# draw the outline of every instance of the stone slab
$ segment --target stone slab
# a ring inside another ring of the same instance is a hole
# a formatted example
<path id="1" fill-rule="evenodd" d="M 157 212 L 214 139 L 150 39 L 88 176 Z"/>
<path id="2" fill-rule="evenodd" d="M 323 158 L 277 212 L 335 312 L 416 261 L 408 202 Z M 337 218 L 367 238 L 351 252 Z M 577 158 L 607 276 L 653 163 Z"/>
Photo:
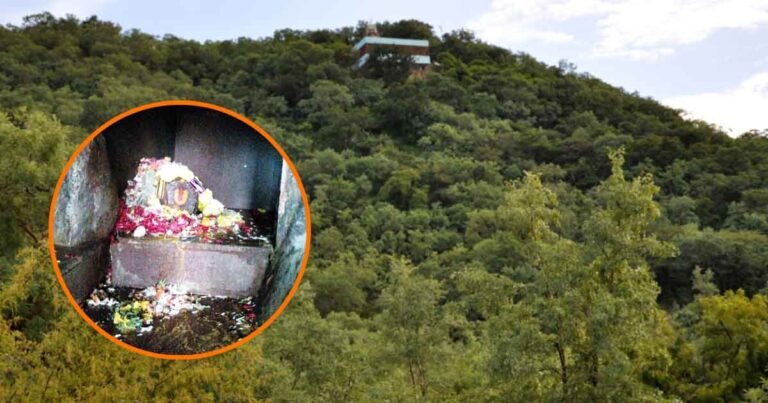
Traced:
<path id="1" fill-rule="evenodd" d="M 175 240 L 144 238 L 120 238 L 118 242 L 112 244 L 110 250 L 112 258 L 112 280 L 114 285 L 137 288 L 144 288 L 155 284 L 161 280 L 177 285 L 195 294 L 235 297 L 256 296 L 262 283 L 272 250 L 271 246 L 251 246 L 186 242 Z"/>

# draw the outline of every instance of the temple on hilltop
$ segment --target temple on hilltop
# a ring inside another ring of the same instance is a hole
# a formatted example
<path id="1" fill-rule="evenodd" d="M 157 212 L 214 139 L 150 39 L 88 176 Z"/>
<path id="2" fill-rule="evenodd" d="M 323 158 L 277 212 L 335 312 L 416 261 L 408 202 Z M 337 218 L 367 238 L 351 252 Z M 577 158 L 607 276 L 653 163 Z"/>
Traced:
<path id="1" fill-rule="evenodd" d="M 364 66 L 371 56 L 371 52 L 378 47 L 386 47 L 392 49 L 396 49 L 402 54 L 410 56 L 411 62 L 411 72 L 418 75 L 428 69 L 431 64 L 429 49 L 429 42 L 425 39 L 413 39 L 386 37 L 381 37 L 375 24 L 369 24 L 366 29 L 365 36 L 354 45 L 353 49 L 359 53 L 359 58 L 352 68 L 358 69 Z"/>

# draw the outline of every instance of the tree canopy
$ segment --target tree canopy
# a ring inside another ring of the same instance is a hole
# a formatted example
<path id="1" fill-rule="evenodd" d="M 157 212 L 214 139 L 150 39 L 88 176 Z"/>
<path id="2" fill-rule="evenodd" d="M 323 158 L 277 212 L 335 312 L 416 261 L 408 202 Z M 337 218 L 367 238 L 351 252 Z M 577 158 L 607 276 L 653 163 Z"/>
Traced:
<path id="1" fill-rule="evenodd" d="M 565 62 L 555 66 L 482 42 L 465 30 L 436 35 L 428 24 L 412 20 L 379 24 L 382 36 L 429 39 L 434 66 L 422 77 L 409 77 L 406 59 L 372 60 L 363 70 L 350 69 L 357 56 L 350 48 L 364 34 L 365 24 L 331 30 L 281 30 L 266 38 L 197 42 L 169 35 L 160 38 L 98 19 L 57 18 L 45 13 L 26 17 L 23 25 L 0 27 L 0 145 L 6 153 L 1 161 L 0 314 L 0 397 L 7 400 L 134 400 L 150 395 L 159 400 L 296 401 L 759 401 L 768 395 L 768 135 L 756 130 L 733 139 L 705 121 L 690 121 L 652 99 L 615 88 Z M 88 133 L 117 113 L 139 104 L 166 99 L 196 99 L 232 108 L 266 127 L 296 162 L 311 199 L 313 251 L 300 292 L 275 324 L 246 346 L 214 358 L 191 362 L 158 361 L 127 352 L 98 335 L 75 315 L 56 283 L 44 243 L 51 191 L 67 156 Z"/>

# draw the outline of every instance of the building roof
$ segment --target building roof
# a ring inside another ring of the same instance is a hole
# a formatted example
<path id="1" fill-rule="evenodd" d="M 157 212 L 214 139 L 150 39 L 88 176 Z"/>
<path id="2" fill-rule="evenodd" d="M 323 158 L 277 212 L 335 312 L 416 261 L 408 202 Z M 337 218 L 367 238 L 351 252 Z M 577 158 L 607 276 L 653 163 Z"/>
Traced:
<path id="1" fill-rule="evenodd" d="M 355 45 L 353 49 L 355 50 L 359 50 L 365 45 L 369 44 L 386 45 L 413 46 L 416 47 L 429 47 L 429 42 L 425 39 L 409 39 L 385 37 L 367 36 L 358 41 Z"/>

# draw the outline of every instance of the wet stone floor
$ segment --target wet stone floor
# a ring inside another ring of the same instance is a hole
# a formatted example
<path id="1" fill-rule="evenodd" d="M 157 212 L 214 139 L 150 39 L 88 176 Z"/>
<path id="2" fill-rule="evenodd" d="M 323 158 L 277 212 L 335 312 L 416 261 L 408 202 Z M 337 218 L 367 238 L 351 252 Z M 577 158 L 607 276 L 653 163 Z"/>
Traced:
<path id="1" fill-rule="evenodd" d="M 108 280 L 98 288 L 81 305 L 85 313 L 104 330 L 126 343 L 144 350 L 166 354 L 192 354 L 210 351 L 226 346 L 246 336 L 258 327 L 253 298 L 235 298 L 191 295 L 170 285 L 159 284 L 144 290 L 111 286 Z"/>

